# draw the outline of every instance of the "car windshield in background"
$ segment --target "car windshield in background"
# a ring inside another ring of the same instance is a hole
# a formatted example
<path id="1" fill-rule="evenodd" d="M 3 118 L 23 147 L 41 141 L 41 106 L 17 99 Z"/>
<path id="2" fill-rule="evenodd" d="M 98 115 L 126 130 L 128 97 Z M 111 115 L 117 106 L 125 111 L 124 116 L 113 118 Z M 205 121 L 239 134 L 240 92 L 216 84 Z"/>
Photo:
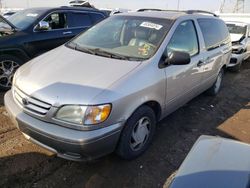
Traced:
<path id="1" fill-rule="evenodd" d="M 230 34 L 238 34 L 245 35 L 247 30 L 247 26 L 232 24 L 227 24 L 228 29 Z"/>
<path id="2" fill-rule="evenodd" d="M 122 59 L 129 60 L 144 60 L 149 58 L 153 56 L 161 44 L 170 28 L 172 22 L 171 20 L 155 18 L 136 17 L 134 16 L 115 16 L 109 18 L 93 27 L 84 33 L 67 45 L 70 47 L 82 51 L 96 55 L 104 56 L 112 58 Z"/>
<path id="3" fill-rule="evenodd" d="M 1 17 L 0 18 L 0 29 L 3 30 L 11 30 L 12 29 L 10 25 Z"/>
<path id="4" fill-rule="evenodd" d="M 31 25 L 40 17 L 41 13 L 41 11 L 33 10 L 29 9 L 25 9 L 27 10 L 23 10 L 16 13 L 7 18 L 8 21 L 12 23 L 15 27 L 22 30 L 25 29 Z"/>

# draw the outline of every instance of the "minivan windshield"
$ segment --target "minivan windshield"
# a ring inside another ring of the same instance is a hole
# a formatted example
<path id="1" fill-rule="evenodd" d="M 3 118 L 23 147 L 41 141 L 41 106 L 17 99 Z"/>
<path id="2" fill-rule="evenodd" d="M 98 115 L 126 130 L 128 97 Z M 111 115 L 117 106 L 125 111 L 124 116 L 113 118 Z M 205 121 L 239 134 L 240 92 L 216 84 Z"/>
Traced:
<path id="1" fill-rule="evenodd" d="M 110 58 L 114 58 L 121 59 L 138 61 L 147 59 L 153 56 L 161 44 L 165 37 L 171 26 L 172 21 L 165 19 L 144 17 L 132 16 L 119 16 L 114 16 L 107 19 L 94 26 L 79 36 L 68 44 L 68 48 L 69 47 L 88 53 L 95 55 L 105 56 Z"/>
<path id="2" fill-rule="evenodd" d="M 44 11 L 38 10 L 27 9 L 25 10 L 19 11 L 16 13 L 7 18 L 8 21 L 12 23 L 15 27 L 22 30 L 25 29 L 31 25 L 40 17 L 43 12 Z"/>
<path id="3" fill-rule="evenodd" d="M 247 26 L 243 25 L 229 24 L 227 24 L 228 29 L 230 34 L 236 34 L 245 35 L 247 31 Z"/>

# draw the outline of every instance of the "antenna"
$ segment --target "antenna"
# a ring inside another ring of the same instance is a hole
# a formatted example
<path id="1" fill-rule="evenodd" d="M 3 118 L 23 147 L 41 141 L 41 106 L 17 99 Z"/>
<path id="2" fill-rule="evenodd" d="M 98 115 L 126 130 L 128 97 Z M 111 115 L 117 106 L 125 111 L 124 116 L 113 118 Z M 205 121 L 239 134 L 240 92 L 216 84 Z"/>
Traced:
<path id="1" fill-rule="evenodd" d="M 222 0 L 221 3 L 220 9 L 220 13 L 223 13 L 224 11 L 225 5 L 225 1 L 227 0 Z"/>
<path id="2" fill-rule="evenodd" d="M 244 13 L 245 5 L 245 0 L 237 0 L 237 1 L 234 8 L 234 13 Z"/>
<path id="3" fill-rule="evenodd" d="M 177 5 L 177 10 L 181 9 L 180 8 L 180 0 L 178 0 Z"/>

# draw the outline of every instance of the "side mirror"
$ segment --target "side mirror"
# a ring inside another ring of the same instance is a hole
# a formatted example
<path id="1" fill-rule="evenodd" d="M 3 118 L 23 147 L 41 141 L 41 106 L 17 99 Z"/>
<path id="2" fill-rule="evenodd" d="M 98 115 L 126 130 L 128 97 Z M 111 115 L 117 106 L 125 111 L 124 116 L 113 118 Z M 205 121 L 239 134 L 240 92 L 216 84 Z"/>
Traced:
<path id="1" fill-rule="evenodd" d="M 40 21 L 37 26 L 36 29 L 36 30 L 40 31 L 44 31 L 49 30 L 50 27 L 48 22 L 44 21 Z"/>
<path id="2" fill-rule="evenodd" d="M 173 51 L 166 60 L 169 63 L 167 64 L 178 65 L 186 65 L 190 63 L 191 62 L 191 58 L 189 53 L 178 51 Z"/>
<path id="3" fill-rule="evenodd" d="M 164 68 L 168 66 L 169 65 L 186 65 L 190 63 L 191 62 L 191 58 L 189 53 L 178 51 L 172 51 L 170 55 L 168 56 L 170 57 L 165 57 L 163 56 L 161 61 L 159 65 L 159 68 Z"/>

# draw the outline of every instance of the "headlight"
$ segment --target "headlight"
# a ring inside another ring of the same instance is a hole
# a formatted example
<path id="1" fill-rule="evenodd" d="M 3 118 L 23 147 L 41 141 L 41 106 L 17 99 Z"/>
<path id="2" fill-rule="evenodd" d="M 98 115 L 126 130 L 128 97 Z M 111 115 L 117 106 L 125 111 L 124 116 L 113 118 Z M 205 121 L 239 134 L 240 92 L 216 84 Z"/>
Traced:
<path id="1" fill-rule="evenodd" d="M 64 106 L 61 108 L 59 110 L 56 115 L 56 119 L 72 123 L 76 124 L 85 125 L 93 125 L 98 124 L 103 122 L 107 119 L 110 114 L 111 110 L 111 105 L 109 104 L 105 104 L 107 105 L 92 106 L 88 106 L 72 105 Z"/>

